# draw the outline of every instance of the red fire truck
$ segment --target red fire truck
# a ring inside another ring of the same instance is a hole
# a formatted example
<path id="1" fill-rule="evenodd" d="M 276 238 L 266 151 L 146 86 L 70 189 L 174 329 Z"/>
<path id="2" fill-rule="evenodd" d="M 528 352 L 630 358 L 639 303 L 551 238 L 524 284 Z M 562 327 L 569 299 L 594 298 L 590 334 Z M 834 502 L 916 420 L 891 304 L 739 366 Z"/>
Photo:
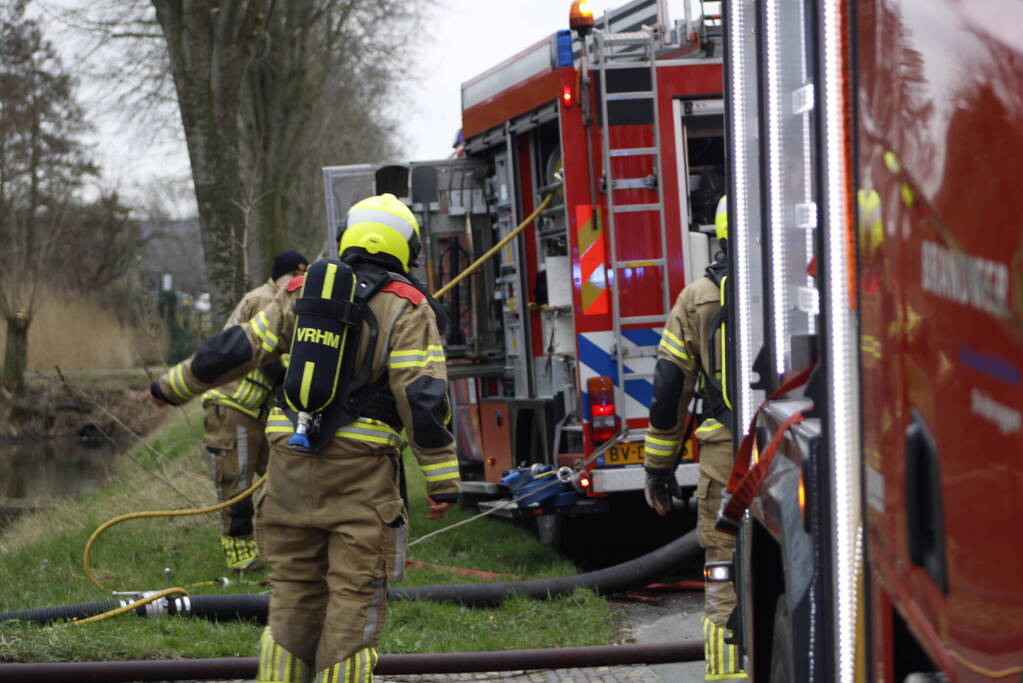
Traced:
<path id="1" fill-rule="evenodd" d="M 454 424 L 468 494 L 500 496 L 500 479 L 507 470 L 521 464 L 573 468 L 574 494 L 532 502 L 527 513 L 538 515 L 545 538 L 553 538 L 564 514 L 607 513 L 618 500 L 643 490 L 642 447 L 652 394 L 652 378 L 661 329 L 677 292 L 703 272 L 711 257 L 713 210 L 725 186 L 720 18 L 685 15 L 669 27 L 660 1 L 636 0 L 599 18 L 586 16 L 584 3 L 576 3 L 577 21 L 596 24 L 583 38 L 567 29 L 554 32 L 462 85 L 462 141 L 458 157 L 440 161 L 324 168 L 329 235 L 333 235 L 351 202 L 367 194 L 389 191 L 405 199 L 419 217 L 426 239 L 425 267 L 419 274 L 432 290 L 450 280 L 553 195 L 536 220 L 475 273 L 442 298 L 452 316 L 445 344 L 453 386 Z M 690 456 L 676 471 L 683 487 L 696 486 L 697 467 Z"/>
<path id="2" fill-rule="evenodd" d="M 735 433 L 742 434 L 756 415 L 756 444 L 748 463 L 741 448 L 723 523 L 739 527 L 734 575 L 741 606 L 734 621 L 750 673 L 757 681 L 1017 681 L 1023 679 L 1023 536 L 1016 524 L 1023 516 L 1023 198 L 1017 186 L 1023 174 L 1023 4 L 933 0 L 725 0 L 724 17 L 733 304 Z M 809 382 L 800 390 L 792 380 L 809 367 Z"/>

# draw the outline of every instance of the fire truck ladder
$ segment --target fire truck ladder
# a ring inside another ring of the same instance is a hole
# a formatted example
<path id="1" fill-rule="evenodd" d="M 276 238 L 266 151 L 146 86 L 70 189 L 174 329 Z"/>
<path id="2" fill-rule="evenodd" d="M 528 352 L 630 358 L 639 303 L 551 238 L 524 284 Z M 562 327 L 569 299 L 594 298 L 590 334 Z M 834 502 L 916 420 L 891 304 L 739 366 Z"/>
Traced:
<path id="1" fill-rule="evenodd" d="M 619 381 L 616 390 L 616 401 L 625 425 L 628 419 L 647 418 L 649 414 L 630 414 L 625 396 L 625 382 L 631 379 L 652 379 L 651 372 L 626 372 L 622 326 L 634 324 L 663 325 L 670 309 L 670 295 L 667 268 L 663 189 L 661 185 L 662 171 L 657 91 L 655 37 L 653 33 L 643 31 L 627 33 L 596 33 L 595 56 L 600 79 L 603 168 L 608 213 L 607 222 L 611 266 L 615 284 L 612 290 L 615 351 Z M 611 146 L 609 114 L 609 102 L 643 100 L 649 102 L 653 117 L 653 138 L 651 147 L 621 148 Z M 623 317 L 623 299 L 618 282 L 620 268 L 661 268 L 663 275 L 661 283 L 661 314 Z M 659 226 L 659 247 L 655 257 L 641 260 L 619 260 L 616 233 L 619 215 L 628 212 L 656 212 Z M 609 72 L 617 69 L 649 69 L 649 89 L 608 92 Z M 616 178 L 612 159 L 636 156 L 652 157 L 652 175 L 641 178 Z M 654 191 L 658 196 L 654 203 L 615 203 L 614 190 L 645 189 Z M 641 348 L 640 356 L 656 356 L 655 346 Z"/>

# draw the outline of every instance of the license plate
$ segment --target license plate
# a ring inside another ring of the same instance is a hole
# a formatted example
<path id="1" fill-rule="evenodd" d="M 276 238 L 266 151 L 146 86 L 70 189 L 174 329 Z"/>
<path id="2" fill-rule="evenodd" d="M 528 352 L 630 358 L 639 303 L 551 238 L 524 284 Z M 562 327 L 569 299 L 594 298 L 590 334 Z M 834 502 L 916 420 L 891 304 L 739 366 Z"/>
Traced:
<path id="1" fill-rule="evenodd" d="M 614 466 L 638 464 L 643 464 L 644 460 L 643 451 L 644 442 L 640 441 L 619 443 L 611 447 L 603 456 L 604 466 Z"/>

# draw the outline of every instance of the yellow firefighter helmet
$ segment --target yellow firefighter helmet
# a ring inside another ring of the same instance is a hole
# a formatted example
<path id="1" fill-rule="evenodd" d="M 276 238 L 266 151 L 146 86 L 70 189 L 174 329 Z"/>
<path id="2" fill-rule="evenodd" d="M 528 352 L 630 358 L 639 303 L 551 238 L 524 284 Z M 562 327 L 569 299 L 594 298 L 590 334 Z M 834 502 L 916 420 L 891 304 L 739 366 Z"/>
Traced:
<path id="1" fill-rule="evenodd" d="M 715 217 L 715 234 L 718 239 L 728 239 L 728 225 L 727 196 L 723 194 L 717 205 Z"/>
<path id="2" fill-rule="evenodd" d="M 338 253 L 341 259 L 362 255 L 368 259 L 382 261 L 390 267 L 396 267 L 402 272 L 409 272 L 410 265 L 414 265 L 420 249 L 420 231 L 418 223 L 412 211 L 392 194 L 387 193 L 366 198 L 356 203 L 348 211 L 346 225 L 339 235 Z"/>

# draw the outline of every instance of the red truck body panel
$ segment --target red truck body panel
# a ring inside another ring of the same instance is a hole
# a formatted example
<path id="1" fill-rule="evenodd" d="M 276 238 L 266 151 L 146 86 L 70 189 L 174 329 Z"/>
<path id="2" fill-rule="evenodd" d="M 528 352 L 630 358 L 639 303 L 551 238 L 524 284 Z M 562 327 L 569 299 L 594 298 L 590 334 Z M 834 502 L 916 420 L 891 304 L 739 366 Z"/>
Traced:
<path id="1" fill-rule="evenodd" d="M 877 191 L 878 215 L 860 208 L 860 287 L 867 544 L 874 613 L 871 635 L 875 653 L 884 653 L 891 641 L 884 605 L 890 601 L 934 662 L 960 681 L 1001 680 L 1023 672 L 1023 486 L 1023 191 L 1023 4 L 942 0 L 871 1 L 857 3 L 858 165 L 861 192 Z M 932 435 L 938 452 L 948 591 L 910 557 L 907 512 L 906 431 L 914 412 Z M 874 680 L 891 680 L 890 657 L 874 657 Z"/>

